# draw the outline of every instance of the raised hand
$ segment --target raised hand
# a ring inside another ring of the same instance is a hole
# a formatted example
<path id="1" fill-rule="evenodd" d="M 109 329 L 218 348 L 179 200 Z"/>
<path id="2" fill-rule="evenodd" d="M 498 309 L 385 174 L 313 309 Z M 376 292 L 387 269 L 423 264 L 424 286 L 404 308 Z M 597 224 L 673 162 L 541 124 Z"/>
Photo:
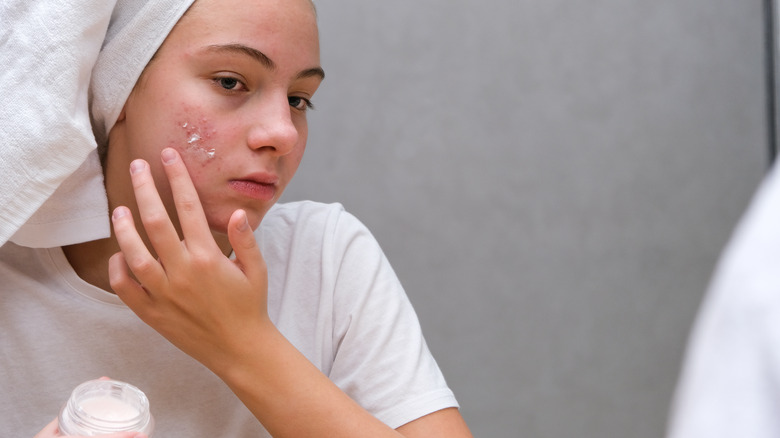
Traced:
<path id="1" fill-rule="evenodd" d="M 176 151 L 166 148 L 162 153 L 163 166 L 170 185 L 183 237 L 181 241 L 156 188 L 148 163 L 136 159 L 131 165 L 131 176 L 143 229 L 157 257 L 146 246 L 127 207 L 121 206 L 115 209 L 112 216 L 115 234 L 121 250 L 109 260 L 110 285 L 120 298 L 145 322 L 183 351 L 213 370 L 217 366 L 240 354 L 250 340 L 265 330 L 275 330 L 267 315 L 267 270 L 244 210 L 236 210 L 229 220 L 227 234 L 235 254 L 235 261 L 223 254 L 212 235 L 196 191 L 185 165 Z"/>
<path id="2" fill-rule="evenodd" d="M 236 210 L 227 224 L 228 239 L 234 251 L 235 261 L 223 254 L 212 235 L 196 191 L 183 162 L 175 151 L 166 148 L 162 153 L 165 172 L 170 184 L 183 240 L 179 238 L 175 225 L 168 215 L 154 183 L 148 163 L 138 159 L 131 164 L 132 181 L 141 221 L 151 247 L 147 247 L 127 207 L 117 207 L 112 215 L 115 234 L 121 250 L 109 260 L 110 283 L 117 295 L 143 320 L 183 351 L 209 368 L 222 379 L 273 436 L 324 436 L 363 437 L 401 436 L 361 408 L 306 359 L 273 325 L 267 314 L 267 270 L 244 211 Z"/>

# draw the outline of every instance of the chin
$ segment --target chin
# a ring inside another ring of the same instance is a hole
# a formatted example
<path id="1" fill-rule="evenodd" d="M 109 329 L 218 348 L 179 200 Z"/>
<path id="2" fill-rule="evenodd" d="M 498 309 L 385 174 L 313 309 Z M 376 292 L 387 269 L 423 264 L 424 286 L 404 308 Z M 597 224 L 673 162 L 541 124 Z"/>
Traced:
<path id="1" fill-rule="evenodd" d="M 255 231 L 259 227 L 261 222 L 264 217 L 266 212 L 264 211 L 261 215 L 260 213 L 252 212 L 247 211 L 247 216 L 249 224 L 252 230 Z"/>
<path id="2" fill-rule="evenodd" d="M 221 215 L 217 217 L 207 217 L 207 221 L 212 234 L 219 235 L 227 235 L 228 226 L 233 212 L 232 212 Z M 265 212 L 264 210 L 262 213 L 251 210 L 243 209 L 247 214 L 248 221 L 250 226 L 253 231 L 257 229 L 264 216 Z"/>
<path id="3" fill-rule="evenodd" d="M 207 221 L 211 232 L 216 235 L 227 235 L 227 232 L 230 216 L 215 218 L 207 217 Z"/>

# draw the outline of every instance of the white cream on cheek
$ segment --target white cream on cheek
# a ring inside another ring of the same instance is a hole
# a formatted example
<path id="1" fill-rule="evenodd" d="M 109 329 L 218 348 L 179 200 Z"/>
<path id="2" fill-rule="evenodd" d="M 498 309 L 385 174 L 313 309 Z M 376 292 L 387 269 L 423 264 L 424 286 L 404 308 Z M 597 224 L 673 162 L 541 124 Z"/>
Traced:
<path id="1" fill-rule="evenodd" d="M 209 141 L 214 133 L 214 130 L 207 127 L 204 119 L 201 124 L 195 124 L 188 121 L 183 122 L 180 126 L 184 130 L 185 136 L 185 142 L 178 148 L 180 152 L 192 159 L 203 164 L 215 158 L 216 154 L 216 149 L 210 145 Z"/>

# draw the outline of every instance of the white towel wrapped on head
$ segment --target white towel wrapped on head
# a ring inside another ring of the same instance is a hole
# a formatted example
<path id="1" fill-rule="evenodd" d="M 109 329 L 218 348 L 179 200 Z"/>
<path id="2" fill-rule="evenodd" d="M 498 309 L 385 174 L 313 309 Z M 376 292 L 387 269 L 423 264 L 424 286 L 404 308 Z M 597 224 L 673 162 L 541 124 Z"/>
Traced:
<path id="1" fill-rule="evenodd" d="M 42 2 L 6 0 L 0 6 L 0 41 L 4 42 L 0 56 L 0 89 L 5 101 L 0 108 L 0 148 L 3 158 L 0 168 L 0 245 L 10 238 L 18 244 L 39 247 L 62 246 L 110 236 L 108 205 L 96 150 L 97 142 L 104 142 L 142 71 L 175 24 L 191 4 L 193 0 L 61 0 Z"/>

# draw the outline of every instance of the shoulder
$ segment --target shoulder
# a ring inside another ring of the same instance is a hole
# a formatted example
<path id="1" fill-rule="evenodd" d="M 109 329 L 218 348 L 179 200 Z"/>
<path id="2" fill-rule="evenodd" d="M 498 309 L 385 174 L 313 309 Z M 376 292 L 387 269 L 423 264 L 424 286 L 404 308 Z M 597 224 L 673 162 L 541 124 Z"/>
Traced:
<path id="1" fill-rule="evenodd" d="M 276 226 L 283 224 L 289 224 L 296 223 L 302 220 L 321 220 L 333 215 L 338 215 L 345 212 L 344 207 L 339 203 L 324 203 L 312 201 L 297 201 L 285 203 L 277 203 L 270 209 L 263 220 L 261 227 Z"/>
<path id="2" fill-rule="evenodd" d="M 35 272 L 40 268 L 40 255 L 46 250 L 21 246 L 9 241 L 4 244 L 0 249 L 0 269 L 6 270 L 11 269 L 24 273 Z"/>
<path id="3" fill-rule="evenodd" d="M 379 244 L 367 227 L 354 216 L 346 211 L 342 205 L 337 203 L 327 204 L 309 201 L 276 204 L 266 215 L 255 234 L 269 268 L 273 266 L 276 272 L 281 275 L 299 275 L 292 270 L 300 268 L 309 273 L 320 272 L 320 281 L 324 282 L 326 289 L 334 289 L 338 279 L 342 285 L 370 283 L 371 279 L 365 278 L 371 272 L 390 272 L 389 265 Z"/>
<path id="4" fill-rule="evenodd" d="M 303 238 L 310 239 L 326 239 L 356 232 L 367 231 L 364 225 L 353 215 L 346 211 L 340 203 L 323 203 L 311 201 L 297 201 L 286 203 L 279 203 L 270 209 L 255 233 L 258 239 L 265 242 Z"/>

